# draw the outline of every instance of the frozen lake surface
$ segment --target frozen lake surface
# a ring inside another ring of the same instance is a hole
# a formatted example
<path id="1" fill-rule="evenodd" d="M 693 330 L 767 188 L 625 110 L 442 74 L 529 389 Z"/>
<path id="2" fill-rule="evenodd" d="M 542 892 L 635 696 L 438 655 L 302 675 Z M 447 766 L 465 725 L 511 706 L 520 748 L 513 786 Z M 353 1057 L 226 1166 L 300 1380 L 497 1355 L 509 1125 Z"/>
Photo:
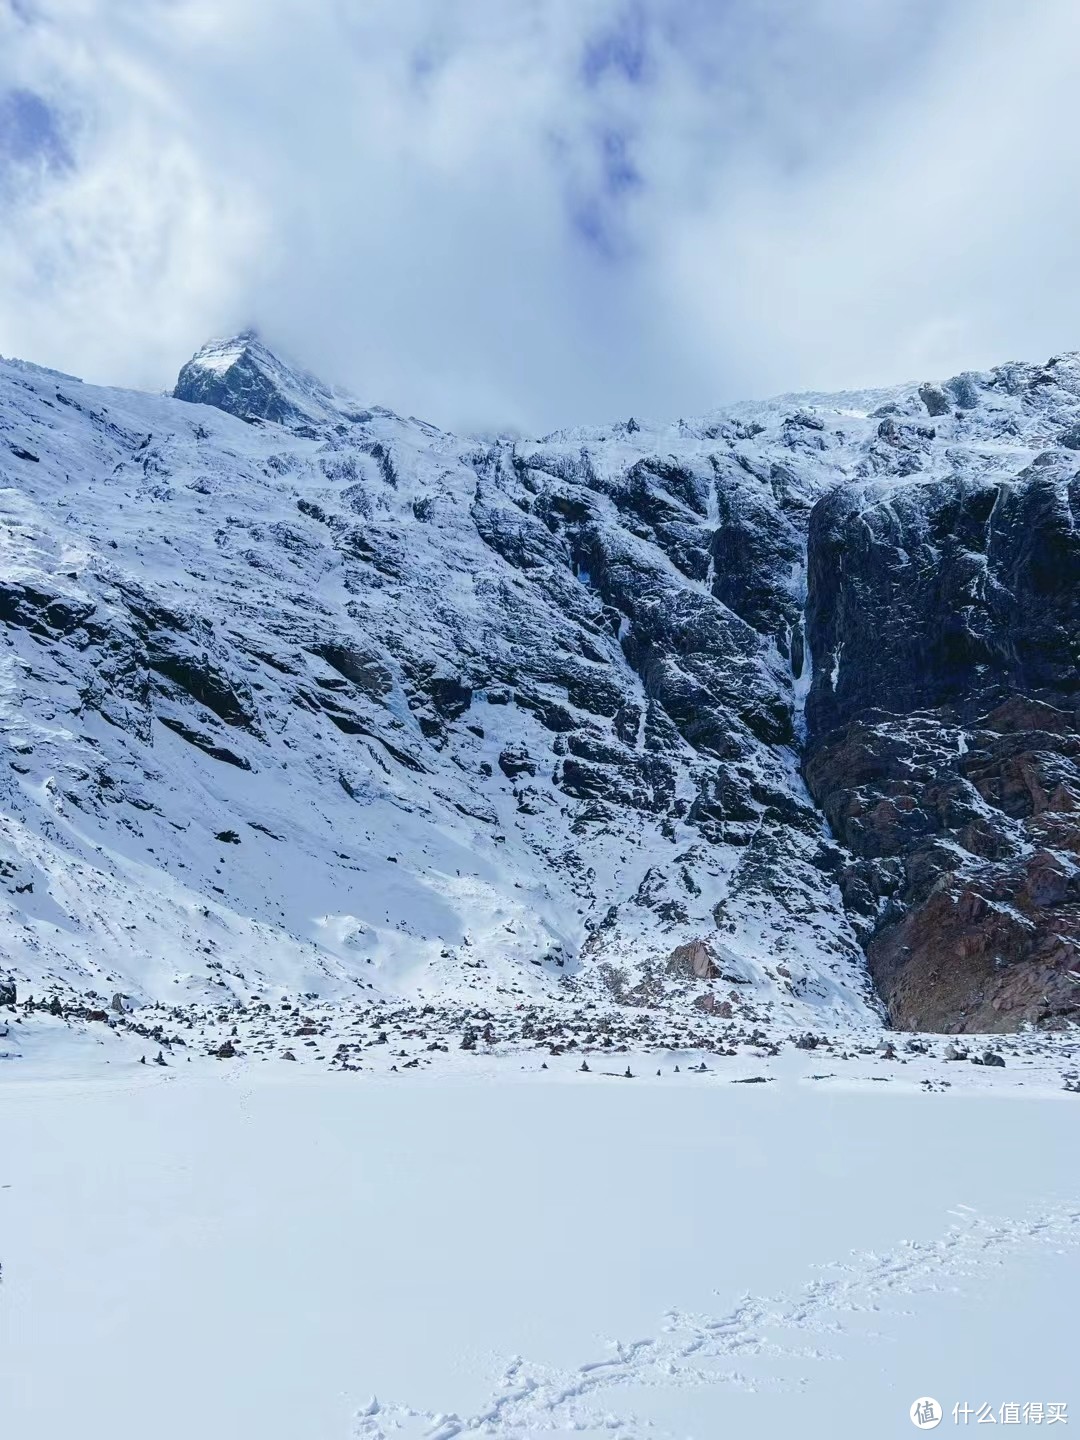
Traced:
<path id="1" fill-rule="evenodd" d="M 907 1410 L 916 1396 L 934 1396 L 947 1411 L 940 1433 L 955 1432 L 952 1405 L 1079 1403 L 1072 1314 L 1080 1285 L 1080 1100 L 1046 1091 L 925 1092 L 864 1081 L 833 1088 L 789 1073 L 760 1086 L 674 1073 L 622 1080 L 524 1068 L 510 1057 L 472 1074 L 360 1077 L 241 1067 L 213 1076 L 140 1071 L 105 1079 L 13 1080 L 0 1087 L 0 1379 L 5 1435 L 22 1440 L 360 1440 L 381 1435 L 526 1437 L 564 1430 L 607 1436 L 888 1437 L 915 1434 Z"/>

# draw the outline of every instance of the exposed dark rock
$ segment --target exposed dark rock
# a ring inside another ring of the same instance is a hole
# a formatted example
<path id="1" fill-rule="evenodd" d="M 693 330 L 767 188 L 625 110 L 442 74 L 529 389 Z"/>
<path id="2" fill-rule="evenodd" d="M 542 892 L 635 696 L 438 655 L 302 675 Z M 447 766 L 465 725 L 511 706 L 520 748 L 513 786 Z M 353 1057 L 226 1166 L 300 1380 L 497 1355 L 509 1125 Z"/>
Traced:
<path id="1" fill-rule="evenodd" d="M 262 344 L 253 330 L 229 342 L 213 342 L 181 369 L 173 394 L 176 399 L 215 407 L 249 421 L 265 421 L 293 424 L 323 417 L 325 409 L 334 407 L 331 392 L 312 376 L 288 368 Z"/>
<path id="2" fill-rule="evenodd" d="M 1080 537 L 1080 479 L 1036 464 L 1005 485 L 942 480 L 911 487 L 858 486 L 826 496 L 811 515 L 809 633 L 815 673 L 808 705 L 807 783 L 840 841 L 855 857 L 841 879 L 842 891 L 863 936 L 871 970 L 894 1024 L 906 1029 L 1009 1030 L 1024 1022 L 1051 1028 L 1080 1013 L 1080 871 L 1071 857 L 1080 855 Z"/>
<path id="3" fill-rule="evenodd" d="M 536 776 L 537 766 L 523 746 L 519 745 L 512 745 L 504 748 L 498 758 L 499 767 L 507 777 L 513 779 L 522 774 Z"/>
<path id="4" fill-rule="evenodd" d="M 185 740 L 211 757 L 245 770 L 251 770 L 250 762 L 244 757 L 228 747 L 217 742 L 214 738 L 173 716 L 161 715 L 161 723 Z"/>
<path id="5" fill-rule="evenodd" d="M 953 408 L 949 398 L 942 389 L 927 382 L 919 387 L 919 395 L 931 416 L 939 416 L 948 414 Z"/>
<path id="6" fill-rule="evenodd" d="M 379 656 L 363 650 L 353 643 L 341 642 L 326 642 L 318 648 L 318 652 L 326 662 L 342 676 L 356 686 L 363 694 L 376 701 L 390 693 L 394 685 L 394 677 L 387 665 Z"/>
<path id="7" fill-rule="evenodd" d="M 209 710 L 226 724 L 232 726 L 251 727 L 255 721 L 255 707 L 250 695 L 242 684 L 235 684 L 219 665 L 215 664 L 206 653 L 196 654 L 186 650 L 171 637 L 160 637 L 149 651 L 149 666 L 158 674 Z"/>

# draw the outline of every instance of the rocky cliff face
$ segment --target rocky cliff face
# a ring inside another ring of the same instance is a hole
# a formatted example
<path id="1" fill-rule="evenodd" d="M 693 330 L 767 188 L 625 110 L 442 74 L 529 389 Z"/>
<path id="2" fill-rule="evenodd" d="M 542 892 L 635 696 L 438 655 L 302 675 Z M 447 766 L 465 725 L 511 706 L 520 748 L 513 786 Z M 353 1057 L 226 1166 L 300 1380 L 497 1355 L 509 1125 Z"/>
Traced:
<path id="1" fill-rule="evenodd" d="M 750 1018 L 875 1017 L 866 967 L 897 1026 L 973 1030 L 1059 1024 L 1079 1010 L 1072 955 L 1079 897 L 1071 814 L 1080 786 L 1074 681 L 1080 368 L 1075 358 L 886 392 L 776 400 L 670 426 L 625 423 L 516 443 L 462 440 L 358 401 L 290 367 L 249 335 L 211 344 L 183 368 L 173 399 L 102 390 L 29 366 L 0 363 L 0 478 L 5 562 L 0 578 L 0 725 L 9 761 L 0 801 L 0 891 L 8 966 L 26 980 L 170 999 L 243 998 L 283 988 L 325 994 L 525 996 L 590 984 L 638 1005 L 684 990 Z"/>
<path id="2" fill-rule="evenodd" d="M 997 373 L 972 393 L 972 411 L 987 397 L 979 451 L 952 455 L 956 473 L 941 477 L 856 483 L 821 500 L 810 523 L 810 646 L 820 659 L 808 703 L 807 779 L 837 838 L 851 854 L 840 884 L 867 948 L 871 969 L 894 1023 L 905 1028 L 997 1030 L 1029 1021 L 1046 1026 L 1077 1012 L 1080 965 L 1076 953 L 1080 892 L 1077 872 L 1080 729 L 1077 716 L 1080 479 L 1068 429 L 1053 433 L 1075 401 L 1075 363 L 1039 371 Z M 1039 427 L 1052 448 L 1015 460 L 1005 475 L 987 441 L 1023 436 L 1024 423 Z"/>

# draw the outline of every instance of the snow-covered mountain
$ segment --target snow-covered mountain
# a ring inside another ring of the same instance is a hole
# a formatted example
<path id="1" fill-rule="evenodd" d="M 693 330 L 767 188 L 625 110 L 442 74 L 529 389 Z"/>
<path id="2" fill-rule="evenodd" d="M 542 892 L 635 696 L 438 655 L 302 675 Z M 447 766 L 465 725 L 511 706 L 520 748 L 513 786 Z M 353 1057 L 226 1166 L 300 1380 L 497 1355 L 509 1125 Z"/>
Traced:
<path id="1" fill-rule="evenodd" d="M 718 1012 L 875 1019 L 871 972 L 896 1024 L 954 1030 L 1059 1022 L 1077 1009 L 1072 936 L 1080 934 L 1076 686 L 1080 358 L 886 391 L 786 398 L 662 426 L 633 421 L 526 442 L 474 442 L 361 402 L 286 364 L 251 334 L 209 344 L 184 367 L 172 397 L 96 388 L 23 362 L 0 362 L 0 735 L 0 927 L 5 968 L 29 987 L 178 1003 L 289 994 L 516 1000 L 585 989 L 642 1004 L 684 991 Z"/>

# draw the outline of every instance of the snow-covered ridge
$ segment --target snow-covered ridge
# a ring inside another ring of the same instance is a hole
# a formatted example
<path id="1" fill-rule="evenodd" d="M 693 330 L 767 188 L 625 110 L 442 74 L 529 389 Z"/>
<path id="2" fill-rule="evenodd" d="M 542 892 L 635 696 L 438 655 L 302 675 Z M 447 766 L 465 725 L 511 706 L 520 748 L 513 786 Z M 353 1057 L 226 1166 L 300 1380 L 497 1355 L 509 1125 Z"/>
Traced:
<path id="1" fill-rule="evenodd" d="M 537 442 L 475 444 L 357 401 L 288 365 L 251 334 L 211 343 L 183 368 L 174 398 L 91 387 L 33 367 L 0 362 L 0 728 L 8 758 L 0 783 L 0 917 L 7 965 L 21 985 L 179 1002 L 295 994 L 525 999 L 594 983 L 636 1004 L 684 991 L 722 1008 L 761 1007 L 794 1023 L 819 1012 L 874 1019 L 862 958 L 835 885 L 839 855 L 798 776 L 807 515 L 823 493 L 856 482 L 875 496 L 954 473 L 1011 476 L 1049 447 L 1065 457 L 1080 410 L 1077 356 L 1051 361 L 1038 408 L 1028 398 L 1038 366 L 859 395 L 774 400 L 687 422 L 562 432 Z"/>

